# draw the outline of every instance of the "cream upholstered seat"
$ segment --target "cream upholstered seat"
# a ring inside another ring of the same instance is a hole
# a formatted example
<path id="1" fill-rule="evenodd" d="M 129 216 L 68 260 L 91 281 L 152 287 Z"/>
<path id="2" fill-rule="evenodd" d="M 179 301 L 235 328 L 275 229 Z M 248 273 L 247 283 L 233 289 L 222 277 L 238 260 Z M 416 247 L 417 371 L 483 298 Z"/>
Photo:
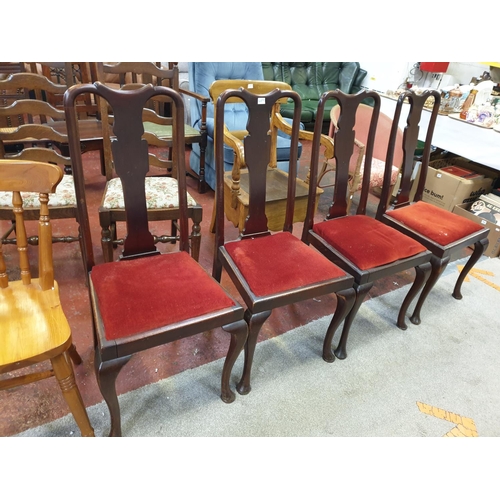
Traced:
<path id="1" fill-rule="evenodd" d="M 174 208 L 178 207 L 178 183 L 176 179 L 168 177 L 146 177 L 145 181 L 146 199 L 147 209 L 154 209 Z M 124 209 L 125 205 L 123 191 L 120 178 L 113 178 L 107 184 L 106 191 L 102 203 L 102 207 L 106 209 Z M 187 192 L 187 204 L 192 207 L 197 206 L 197 203 L 191 195 Z"/>
<path id="2" fill-rule="evenodd" d="M 64 175 L 60 183 L 57 187 L 55 194 L 51 195 L 48 204 L 49 207 L 63 207 L 71 205 L 76 206 L 76 197 L 73 176 L 69 175 Z M 22 192 L 23 206 L 25 209 L 32 208 L 40 209 L 40 203 L 38 193 L 30 192 Z M 10 192 L 0 191 L 0 207 L 12 207 L 12 196 Z"/>

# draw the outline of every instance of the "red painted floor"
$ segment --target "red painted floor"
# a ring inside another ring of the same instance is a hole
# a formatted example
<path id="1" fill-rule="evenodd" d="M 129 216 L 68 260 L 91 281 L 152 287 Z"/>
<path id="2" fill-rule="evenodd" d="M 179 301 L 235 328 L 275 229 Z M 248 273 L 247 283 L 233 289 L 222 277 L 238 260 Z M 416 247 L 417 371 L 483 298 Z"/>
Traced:
<path id="1" fill-rule="evenodd" d="M 54 261 L 56 278 L 59 283 L 62 303 L 72 329 L 75 344 L 83 360 L 83 364 L 75 367 L 77 382 L 86 405 L 90 406 L 102 401 L 93 370 L 93 350 L 90 308 L 81 257 L 78 243 L 59 243 L 54 246 Z M 198 336 L 185 339 L 135 355 L 122 371 L 117 380 L 117 389 L 120 394 L 225 356 L 228 346 L 229 336 L 221 330 L 213 330 Z M 69 412 L 55 379 L 51 378 L 29 385 L 0 392 L 0 436 L 9 436 L 60 417 Z M 335 297 L 323 297 L 275 310 L 262 329 L 259 341 L 281 334 L 295 327 L 329 314 L 333 314 L 335 307 Z M 84 154 L 87 198 L 91 223 L 96 263 L 103 262 L 100 246 L 100 230 L 97 214 L 97 209 L 104 184 L 104 178 L 100 173 L 98 156 L 95 151 Z M 200 263 L 211 273 L 214 237 L 209 231 L 214 192 L 199 195 L 196 190 L 193 178 L 188 178 L 188 190 L 203 205 L 202 240 Z M 410 271 L 376 283 L 370 292 L 368 299 L 383 294 L 409 282 L 414 278 Z M 54 234 L 76 233 L 76 223 L 69 221 L 53 221 Z M 319 203 L 317 218 L 321 219 L 328 209 L 330 190 L 326 190 Z M 306 144 L 301 161 L 301 174 L 305 174 L 309 150 Z M 222 283 L 237 299 L 238 294 L 224 273 Z M 175 246 L 170 244 L 159 244 L 160 251 L 175 251 Z M 227 234 L 237 236 L 239 232 L 228 223 Z M 301 224 L 296 224 L 294 232 L 300 237 Z M 15 252 L 15 248 L 9 245 L 3 252 Z M 4 229 L 5 223 L 1 222 L 0 229 Z"/>

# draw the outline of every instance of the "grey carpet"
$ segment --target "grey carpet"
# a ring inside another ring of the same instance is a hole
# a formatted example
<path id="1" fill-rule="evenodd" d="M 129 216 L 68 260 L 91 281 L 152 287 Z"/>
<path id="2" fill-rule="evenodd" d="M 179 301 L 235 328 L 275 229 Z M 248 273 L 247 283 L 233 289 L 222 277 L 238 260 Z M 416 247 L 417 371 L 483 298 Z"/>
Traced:
<path id="1" fill-rule="evenodd" d="M 500 303 L 500 260 L 483 258 L 475 267 L 495 275 L 476 274 L 486 282 L 473 276 L 463 287 L 463 301 L 457 301 L 450 295 L 462 261 L 450 264 L 426 303 L 419 327 L 408 322 L 408 329 L 402 332 L 395 325 L 398 307 L 408 286 L 365 302 L 360 309 L 351 330 L 347 359 L 328 364 L 321 358 L 322 340 L 330 318 L 322 318 L 278 337 L 258 344 L 253 367 L 252 390 L 248 396 L 237 395 L 235 403 L 225 405 L 219 398 L 219 381 L 223 359 L 213 362 L 120 396 L 123 436 L 291 436 L 361 436 L 438 437 L 457 431 L 456 418 L 472 419 L 480 437 L 500 436 L 500 392 L 497 387 L 500 374 L 498 331 L 498 307 Z M 60 419 L 22 433 L 17 436 L 79 436 L 79 431 L 70 414 Z M 97 436 L 106 436 L 110 430 L 107 406 L 101 403 L 87 409 Z M 236 384 L 242 365 L 242 354 L 233 370 L 232 387 Z M 420 411 L 419 402 L 437 411 L 437 416 Z"/>

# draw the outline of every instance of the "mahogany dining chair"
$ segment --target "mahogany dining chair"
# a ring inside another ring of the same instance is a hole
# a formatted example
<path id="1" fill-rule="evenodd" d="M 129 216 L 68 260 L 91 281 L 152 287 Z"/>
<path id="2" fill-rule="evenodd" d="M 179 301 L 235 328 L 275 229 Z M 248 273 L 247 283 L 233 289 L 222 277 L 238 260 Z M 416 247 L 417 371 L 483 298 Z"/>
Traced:
<path id="1" fill-rule="evenodd" d="M 242 87 L 223 91 L 219 96 L 216 103 L 215 143 L 216 165 L 216 232 L 213 271 L 213 276 L 220 282 L 224 268 L 245 302 L 246 307 L 245 316 L 249 329 L 248 339 L 245 346 L 245 356 L 243 372 L 237 387 L 239 394 L 248 394 L 251 389 L 251 370 L 258 336 L 263 324 L 275 308 L 293 304 L 327 294 L 336 294 L 337 305 L 323 342 L 323 358 L 331 361 L 331 341 L 336 330 L 350 310 L 354 300 L 353 277 L 294 235 L 293 228 L 298 144 L 301 110 L 300 96 L 292 90 L 276 89 L 264 94 L 254 93 Z M 224 226 L 224 205 L 225 201 L 223 144 L 224 138 L 224 105 L 232 102 L 242 102 L 247 106 L 249 117 L 245 136 L 242 140 L 248 172 L 249 197 L 248 214 L 239 238 L 226 241 Z M 266 213 L 267 173 L 272 151 L 272 139 L 269 134 L 272 113 L 277 102 L 284 99 L 293 100 L 295 107 L 291 130 L 291 152 L 289 161 L 287 205 L 281 231 L 272 232 L 268 227 L 268 218 Z M 316 193 L 314 189 L 311 201 L 315 205 Z"/>
<path id="2" fill-rule="evenodd" d="M 229 404 L 236 397 L 230 386 L 231 370 L 246 341 L 247 327 L 242 306 L 221 287 L 189 253 L 188 214 L 184 146 L 184 103 L 179 93 L 170 88 L 148 84 L 134 90 L 115 90 L 98 83 L 75 85 L 66 92 L 64 102 L 74 171 L 83 175 L 82 156 L 80 150 L 75 102 L 78 96 L 89 92 L 105 100 L 111 106 L 114 118 L 112 147 L 115 169 L 123 187 L 127 232 L 120 257 L 117 261 L 94 265 L 89 274 L 89 291 L 94 333 L 95 371 L 99 387 L 110 412 L 111 422 L 110 436 L 122 435 L 120 407 L 117 394 L 116 379 L 133 354 L 211 330 L 221 328 L 229 333 L 231 338 L 221 377 L 221 399 Z M 145 186 L 146 175 L 149 169 L 147 141 L 143 138 L 144 130 L 142 117 L 145 103 L 156 96 L 170 98 L 174 105 L 172 145 L 177 151 L 178 165 L 179 247 L 170 248 L 171 252 L 159 253 L 149 226 Z M 82 204 L 79 209 L 83 212 L 88 208 Z M 82 213 L 81 218 L 86 221 L 86 214 Z"/>
<path id="3" fill-rule="evenodd" d="M 387 225 L 414 239 L 432 252 L 431 264 L 432 272 L 420 295 L 410 320 L 419 325 L 422 307 L 426 299 L 449 263 L 452 257 L 468 247 L 473 245 L 473 251 L 468 258 L 456 281 L 452 295 L 457 300 L 462 299 L 461 287 L 467 275 L 482 255 L 488 245 L 489 228 L 424 201 L 422 199 L 429 162 L 433 131 L 437 120 L 440 102 L 440 93 L 435 90 L 427 90 L 420 95 L 410 92 L 404 92 L 398 99 L 391 134 L 391 141 L 394 142 L 397 133 L 396 128 L 403 112 L 407 123 L 404 129 L 402 180 L 396 200 L 388 210 L 380 206 L 376 217 Z M 410 183 L 413 167 L 413 156 L 418 138 L 419 123 L 422 112 L 431 113 L 428 126 L 418 184 L 413 200 L 410 199 Z M 429 101 L 433 102 L 431 110 L 423 110 Z M 392 150 L 390 148 L 386 161 L 390 163 Z M 381 196 L 389 196 L 386 190 Z"/>
<path id="4" fill-rule="evenodd" d="M 340 109 L 340 115 L 333 139 L 336 170 L 336 180 L 333 191 L 333 199 L 325 220 L 316 222 L 314 216 L 314 204 L 309 200 L 308 214 L 303 227 L 302 240 L 316 248 L 338 266 L 354 276 L 356 295 L 355 302 L 345 321 L 339 342 L 334 352 L 338 358 L 343 359 L 347 356 L 347 340 L 351 326 L 360 307 L 375 281 L 402 271 L 415 269 L 415 279 L 400 307 L 396 325 L 404 331 L 407 327 L 405 319 L 407 309 L 424 285 L 429 276 L 431 253 L 425 246 L 404 234 L 378 220 L 373 216 L 367 215 L 367 204 L 370 185 L 370 172 L 380 111 L 380 96 L 374 91 L 361 91 L 353 95 L 336 90 L 325 92 L 321 97 L 318 106 L 318 115 L 322 116 L 327 101 L 336 99 Z M 358 207 L 355 215 L 351 215 L 347 210 L 351 159 L 355 144 L 355 125 L 359 107 L 366 98 L 372 98 L 374 103 L 367 136 L 363 177 Z M 317 181 L 321 127 L 321 123 L 317 121 L 311 156 L 310 177 L 310 189 L 313 194 Z M 384 180 L 386 189 L 390 189 L 392 162 L 386 170 L 387 175 Z M 378 206 L 385 208 L 387 200 L 382 195 Z M 394 141 L 389 144 L 389 148 L 394 148 Z"/>

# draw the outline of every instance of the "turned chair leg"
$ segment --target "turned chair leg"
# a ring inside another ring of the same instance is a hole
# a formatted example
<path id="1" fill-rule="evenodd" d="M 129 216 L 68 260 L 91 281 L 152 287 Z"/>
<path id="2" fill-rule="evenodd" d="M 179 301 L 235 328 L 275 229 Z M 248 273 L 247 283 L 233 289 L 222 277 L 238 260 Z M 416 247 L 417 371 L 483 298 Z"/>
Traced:
<path id="1" fill-rule="evenodd" d="M 171 230 L 170 234 L 172 238 L 170 242 L 171 244 L 175 244 L 176 243 L 177 235 L 177 225 L 178 221 L 176 220 L 172 220 L 171 223 Z"/>
<path id="2" fill-rule="evenodd" d="M 103 254 L 104 262 L 113 262 L 113 241 L 111 228 L 108 226 L 101 226 L 101 245 Z"/>
<path id="3" fill-rule="evenodd" d="M 255 349 L 257 341 L 258 335 L 264 322 L 265 322 L 270 315 L 272 311 L 265 311 L 255 314 L 251 314 L 247 309 L 245 312 L 245 319 L 248 325 L 248 338 L 245 345 L 245 355 L 243 373 L 241 378 L 237 386 L 237 390 L 239 394 L 244 395 L 248 394 L 251 390 L 250 380 L 251 376 L 251 371 Z"/>
<path id="4" fill-rule="evenodd" d="M 72 343 L 70 347 L 68 349 L 68 353 L 71 359 L 75 365 L 79 365 L 83 362 L 79 354 L 76 349 L 75 345 Z"/>
<path id="5" fill-rule="evenodd" d="M 200 224 L 201 220 L 201 216 L 199 221 L 193 218 L 193 223 L 191 235 L 190 239 L 191 243 L 191 254 L 194 259 L 198 262 L 200 253 L 201 241 L 201 226 Z"/>
<path id="6" fill-rule="evenodd" d="M 72 365 L 68 354 L 65 352 L 51 359 L 51 363 L 54 371 L 54 374 L 58 381 L 64 397 L 79 428 L 83 437 L 94 437 L 94 431 L 90 423 L 88 415 L 82 398 L 79 390 L 76 384 Z"/>
<path id="7" fill-rule="evenodd" d="M 231 339 L 230 344 L 223 368 L 221 380 L 221 399 L 226 403 L 232 403 L 235 399 L 235 393 L 230 388 L 230 378 L 233 366 L 246 343 L 248 335 L 248 328 L 247 323 L 243 320 L 224 326 L 223 329 L 231 334 Z"/>

